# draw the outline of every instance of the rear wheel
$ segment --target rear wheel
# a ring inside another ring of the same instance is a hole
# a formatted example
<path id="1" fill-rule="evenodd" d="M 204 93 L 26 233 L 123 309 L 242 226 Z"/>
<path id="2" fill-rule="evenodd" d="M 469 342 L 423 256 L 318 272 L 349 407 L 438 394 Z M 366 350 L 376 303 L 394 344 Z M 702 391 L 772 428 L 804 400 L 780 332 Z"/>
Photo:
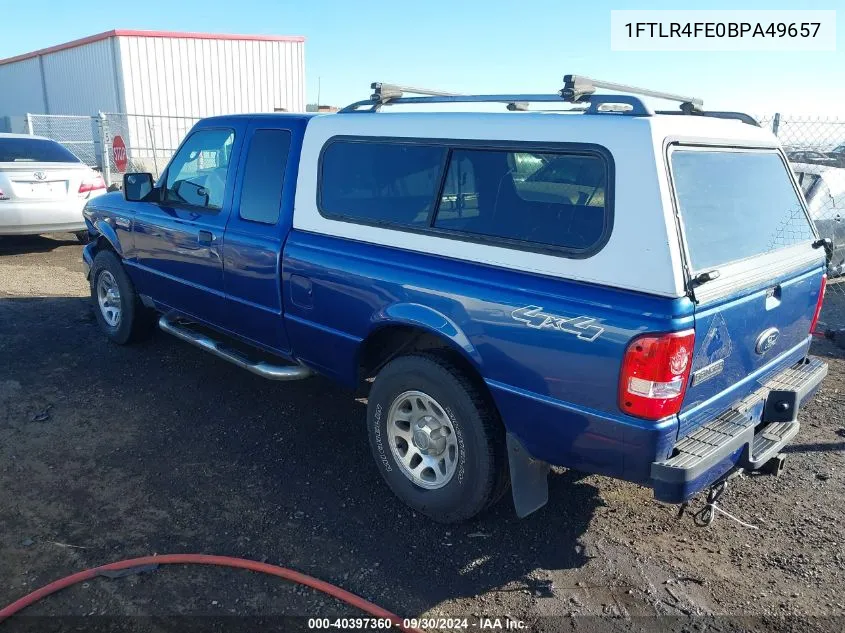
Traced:
<path id="1" fill-rule="evenodd" d="M 74 234 L 78 242 L 84 245 L 90 242 L 90 233 L 86 230 L 84 231 L 79 231 Z"/>
<path id="2" fill-rule="evenodd" d="M 141 303 L 130 280 L 119 259 L 112 251 L 104 250 L 97 254 L 94 259 L 91 271 L 91 294 L 97 322 L 100 328 L 110 340 L 120 345 L 139 340 L 149 334 L 152 323 L 152 315 Z"/>
<path id="3" fill-rule="evenodd" d="M 469 520 L 500 498 L 507 471 L 503 427 L 485 395 L 458 367 L 447 359 L 436 355 L 410 355 L 393 360 L 384 367 L 375 380 L 368 399 L 368 427 L 371 446 L 379 470 L 390 488 L 405 504 L 437 521 L 447 523 Z"/>

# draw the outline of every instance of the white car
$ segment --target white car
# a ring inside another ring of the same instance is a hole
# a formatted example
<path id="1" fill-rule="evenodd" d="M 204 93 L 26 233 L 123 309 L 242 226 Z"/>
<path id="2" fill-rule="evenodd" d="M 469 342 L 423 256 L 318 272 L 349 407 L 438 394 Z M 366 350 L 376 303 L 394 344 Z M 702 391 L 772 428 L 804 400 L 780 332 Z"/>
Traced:
<path id="1" fill-rule="evenodd" d="M 834 245 L 833 254 L 829 269 L 830 276 L 839 276 L 845 273 L 845 168 L 823 165 L 803 163 L 792 163 L 792 168 L 805 196 L 810 214 L 820 236 L 831 239 Z"/>
<path id="2" fill-rule="evenodd" d="M 73 232 L 81 242 L 86 241 L 88 234 L 82 213 L 83 208 L 88 200 L 106 192 L 106 185 L 102 176 L 57 142 L 43 137 L 15 134 L 0 134 L 0 235 L 32 235 L 55 232 Z"/>

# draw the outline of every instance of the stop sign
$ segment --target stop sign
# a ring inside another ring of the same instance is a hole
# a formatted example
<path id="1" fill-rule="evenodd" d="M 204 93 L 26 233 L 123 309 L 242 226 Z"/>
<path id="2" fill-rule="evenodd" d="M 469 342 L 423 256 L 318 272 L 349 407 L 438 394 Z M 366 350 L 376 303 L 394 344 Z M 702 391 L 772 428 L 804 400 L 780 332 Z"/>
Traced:
<path id="1" fill-rule="evenodd" d="M 112 143 L 112 148 L 113 160 L 117 170 L 121 172 L 125 172 L 127 165 L 127 156 L 125 144 L 121 136 L 114 136 Z"/>

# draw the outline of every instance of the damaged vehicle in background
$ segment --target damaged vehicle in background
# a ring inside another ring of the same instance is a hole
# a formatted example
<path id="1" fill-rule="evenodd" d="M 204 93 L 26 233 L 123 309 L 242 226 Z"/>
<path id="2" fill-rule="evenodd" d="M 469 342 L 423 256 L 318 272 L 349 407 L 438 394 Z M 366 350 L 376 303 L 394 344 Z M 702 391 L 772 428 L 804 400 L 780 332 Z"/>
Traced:
<path id="1" fill-rule="evenodd" d="M 792 163 L 792 168 L 806 199 L 810 215 L 820 236 L 832 240 L 832 255 L 828 268 L 829 277 L 845 275 L 845 168 L 814 164 Z"/>

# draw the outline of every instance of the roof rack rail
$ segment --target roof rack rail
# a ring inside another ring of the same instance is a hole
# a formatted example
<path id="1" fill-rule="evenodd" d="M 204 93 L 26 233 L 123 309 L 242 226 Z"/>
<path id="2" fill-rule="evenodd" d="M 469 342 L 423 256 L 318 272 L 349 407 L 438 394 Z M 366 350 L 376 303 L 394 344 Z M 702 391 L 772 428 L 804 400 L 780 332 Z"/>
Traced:
<path id="1" fill-rule="evenodd" d="M 375 112 L 385 105 L 404 104 L 467 103 L 504 103 L 510 111 L 526 111 L 529 103 L 585 104 L 586 108 L 577 110 L 587 114 L 610 113 L 634 116 L 649 116 L 655 113 L 638 97 L 644 96 L 681 102 L 681 114 L 700 113 L 704 102 L 697 98 L 639 88 L 622 84 L 595 80 L 581 75 L 565 75 L 563 89 L 554 94 L 498 94 L 476 95 L 456 93 L 381 82 L 371 83 L 372 94 L 369 99 L 353 103 L 338 111 L 342 113 L 363 112 Z M 625 93 L 616 95 L 595 94 L 597 87 Z"/>
<path id="2" fill-rule="evenodd" d="M 761 127 L 759 122 L 755 118 L 748 114 L 740 112 L 728 111 L 701 111 L 688 113 L 697 116 L 723 119 L 738 120 L 750 125 L 757 127 Z M 687 113 L 673 110 L 674 111 L 656 111 L 655 114 L 666 115 L 682 115 Z"/>

